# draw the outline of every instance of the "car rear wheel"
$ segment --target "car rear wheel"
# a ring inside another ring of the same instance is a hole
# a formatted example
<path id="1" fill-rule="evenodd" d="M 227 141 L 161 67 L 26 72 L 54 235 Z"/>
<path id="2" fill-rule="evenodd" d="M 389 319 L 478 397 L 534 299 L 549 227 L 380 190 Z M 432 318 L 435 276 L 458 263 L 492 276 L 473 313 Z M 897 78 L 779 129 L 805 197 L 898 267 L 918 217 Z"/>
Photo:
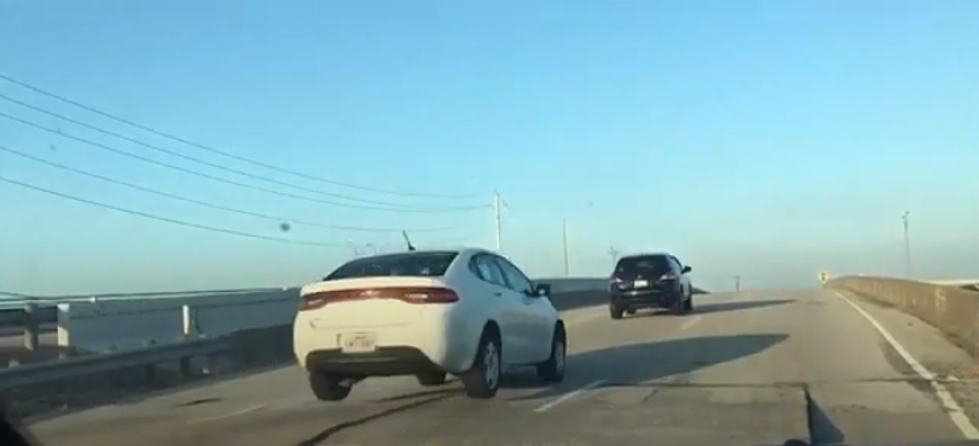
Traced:
<path id="1" fill-rule="evenodd" d="M 447 376 L 445 372 L 426 372 L 415 375 L 418 381 L 422 386 L 428 387 L 433 386 L 437 386 L 445 384 L 447 380 Z"/>
<path id="2" fill-rule="evenodd" d="M 682 294 L 672 303 L 671 308 L 672 313 L 678 315 L 683 315 L 687 313 L 687 300 L 685 299 L 683 294 Z"/>
<path id="3" fill-rule="evenodd" d="M 556 327 L 552 336 L 550 357 L 545 362 L 541 363 L 536 366 L 538 377 L 546 382 L 557 383 L 563 381 L 565 372 L 566 362 L 566 334 L 561 326 Z"/>
<path id="4" fill-rule="evenodd" d="M 499 389 L 502 372 L 500 336 L 491 330 L 486 330 L 483 334 L 472 368 L 460 376 L 466 395 L 471 398 L 478 399 L 486 399 L 493 398 Z"/>
<path id="5" fill-rule="evenodd" d="M 616 320 L 622 319 L 624 311 L 624 309 L 615 305 L 610 305 L 609 307 L 610 315 L 611 319 Z"/>
<path id="6" fill-rule="evenodd" d="M 341 401 L 348 397 L 352 389 L 352 384 L 347 385 L 349 380 L 340 376 L 318 372 L 309 372 L 309 381 L 312 391 L 316 398 L 322 401 Z"/>
<path id="7" fill-rule="evenodd" d="M 688 313 L 693 311 L 694 309 L 692 294 L 688 294 L 687 298 L 684 303 L 684 311 Z"/>

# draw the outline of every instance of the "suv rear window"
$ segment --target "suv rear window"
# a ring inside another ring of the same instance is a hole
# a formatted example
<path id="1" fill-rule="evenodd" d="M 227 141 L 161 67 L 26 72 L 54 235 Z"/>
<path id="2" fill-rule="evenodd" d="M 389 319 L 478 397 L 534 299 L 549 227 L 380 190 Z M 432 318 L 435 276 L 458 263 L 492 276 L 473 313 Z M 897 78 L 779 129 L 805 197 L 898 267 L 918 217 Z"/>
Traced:
<path id="1" fill-rule="evenodd" d="M 459 253 L 454 251 L 438 252 L 416 252 L 382 255 L 356 259 L 341 266 L 326 277 L 324 281 L 352 278 L 383 277 L 388 276 L 409 276 L 438 277 L 444 275 L 449 266 Z"/>
<path id="2" fill-rule="evenodd" d="M 671 271 L 671 267 L 669 262 L 665 256 L 659 255 L 643 256 L 629 257 L 620 259 L 615 268 L 614 276 L 625 279 L 633 279 L 641 275 L 642 277 L 658 276 Z"/>

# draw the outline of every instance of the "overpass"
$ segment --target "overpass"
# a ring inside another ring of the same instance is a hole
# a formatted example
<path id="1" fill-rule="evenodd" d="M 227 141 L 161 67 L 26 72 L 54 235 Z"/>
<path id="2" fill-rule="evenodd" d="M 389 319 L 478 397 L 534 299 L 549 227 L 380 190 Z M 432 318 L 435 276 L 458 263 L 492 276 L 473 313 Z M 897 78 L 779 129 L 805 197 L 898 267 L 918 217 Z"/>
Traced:
<path id="1" fill-rule="evenodd" d="M 543 386 L 527 371 L 513 370 L 496 399 L 477 403 L 460 395 L 458 382 L 434 389 L 418 387 L 413 378 L 375 379 L 358 384 L 349 400 L 338 404 L 314 401 L 302 372 L 289 364 L 290 356 L 215 379 L 211 377 L 147 394 L 145 389 L 131 389 L 129 395 L 106 397 L 104 389 L 95 390 L 98 380 L 82 381 L 92 392 L 67 392 L 68 380 L 42 402 L 22 396 L 18 408 L 26 413 L 52 401 L 82 408 L 93 403 L 96 393 L 109 404 L 85 411 L 38 411 L 30 427 L 44 444 L 73 446 L 203 444 L 270 445 L 354 444 L 359 445 L 482 444 L 739 445 L 778 444 L 794 438 L 820 444 L 939 444 L 979 438 L 974 425 L 979 419 L 979 387 L 974 382 L 974 355 L 978 342 L 979 294 L 947 285 L 874 277 L 841 277 L 822 288 L 715 293 L 697 296 L 695 311 L 689 315 L 643 314 L 617 321 L 610 321 L 599 291 L 577 290 L 553 297 L 569 328 L 568 375 L 559 386 Z M 270 343 L 267 334 L 244 343 L 252 353 L 286 346 Z M 108 386 L 119 391 L 124 377 L 134 378 L 120 371 Z"/>

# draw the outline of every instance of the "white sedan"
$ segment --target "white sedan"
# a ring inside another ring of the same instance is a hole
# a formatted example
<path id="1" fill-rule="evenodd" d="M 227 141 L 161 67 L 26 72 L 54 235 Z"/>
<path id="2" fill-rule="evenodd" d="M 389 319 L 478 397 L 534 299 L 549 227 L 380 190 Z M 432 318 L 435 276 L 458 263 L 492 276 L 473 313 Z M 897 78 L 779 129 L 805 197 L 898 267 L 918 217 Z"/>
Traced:
<path id="1" fill-rule="evenodd" d="M 460 250 L 414 251 L 359 258 L 342 265 L 322 281 L 304 286 L 301 291 L 301 304 L 294 322 L 294 348 L 297 361 L 307 372 L 313 393 L 321 400 L 337 401 L 346 398 L 354 384 L 367 377 L 415 375 L 422 386 L 442 385 L 448 374 L 459 376 L 467 395 L 473 398 L 493 398 L 499 389 L 502 371 L 509 366 L 535 366 L 538 376 L 546 382 L 560 382 L 564 378 L 567 340 L 564 323 L 548 298 L 549 285 L 536 285 L 517 267 L 507 259 L 491 251 L 469 248 Z"/>

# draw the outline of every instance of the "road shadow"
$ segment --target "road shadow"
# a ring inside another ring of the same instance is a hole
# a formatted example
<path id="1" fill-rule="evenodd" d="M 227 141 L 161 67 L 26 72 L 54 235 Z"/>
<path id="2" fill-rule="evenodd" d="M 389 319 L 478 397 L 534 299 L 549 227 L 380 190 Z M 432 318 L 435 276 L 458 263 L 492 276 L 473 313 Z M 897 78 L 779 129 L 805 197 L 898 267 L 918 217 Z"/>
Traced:
<path id="1" fill-rule="evenodd" d="M 732 302 L 713 302 L 697 303 L 694 310 L 694 314 L 704 314 L 733 311 L 754 309 L 781 305 L 796 302 L 792 299 L 781 299 L 779 300 L 738 301 Z"/>
<path id="2" fill-rule="evenodd" d="M 559 311 L 566 311 L 581 308 L 607 304 L 608 302 L 608 295 L 607 291 L 601 290 L 579 291 L 556 293 L 549 298 L 553 306 Z M 711 293 L 700 289 L 694 288 L 693 293 L 696 295 L 707 295 Z"/>
<path id="3" fill-rule="evenodd" d="M 374 402 L 398 402 L 411 401 L 390 407 L 349 420 L 334 424 L 296 443 L 296 446 L 313 446 L 325 443 L 333 436 L 347 430 L 381 419 L 389 417 L 418 408 L 462 395 L 461 389 L 453 388 L 426 390 L 406 394 L 391 398 L 380 399 Z"/>
<path id="4" fill-rule="evenodd" d="M 845 435 L 835 424 L 831 418 L 812 396 L 812 395 L 807 387 L 805 393 L 807 408 L 807 413 L 809 421 L 810 439 L 812 444 L 817 445 L 830 445 L 843 444 L 846 439 Z"/>
<path id="5" fill-rule="evenodd" d="M 573 292 L 556 293 L 549 298 L 555 309 L 559 311 L 565 311 L 605 304 L 608 302 L 607 292 L 603 291 L 577 291 Z"/>
<path id="6" fill-rule="evenodd" d="M 589 351 L 568 356 L 567 374 L 564 382 L 557 386 L 542 389 L 530 395 L 515 398 L 510 401 L 525 401 L 561 396 L 571 389 L 601 380 L 607 385 L 640 385 L 644 382 L 666 378 L 682 376 L 698 370 L 760 353 L 788 339 L 789 335 L 768 333 L 718 336 L 707 336 L 625 345 Z M 509 388 L 539 388 L 544 386 L 532 371 L 509 374 L 503 384 Z"/>
<path id="7" fill-rule="evenodd" d="M 695 301 L 695 307 L 693 313 L 682 316 L 687 317 L 699 314 L 707 314 L 732 311 L 747 310 L 780 305 L 795 302 L 795 300 L 787 299 L 785 300 L 747 301 L 706 303 Z M 679 317 L 667 309 L 642 309 L 633 314 L 623 314 L 624 319 L 650 317 Z"/>

